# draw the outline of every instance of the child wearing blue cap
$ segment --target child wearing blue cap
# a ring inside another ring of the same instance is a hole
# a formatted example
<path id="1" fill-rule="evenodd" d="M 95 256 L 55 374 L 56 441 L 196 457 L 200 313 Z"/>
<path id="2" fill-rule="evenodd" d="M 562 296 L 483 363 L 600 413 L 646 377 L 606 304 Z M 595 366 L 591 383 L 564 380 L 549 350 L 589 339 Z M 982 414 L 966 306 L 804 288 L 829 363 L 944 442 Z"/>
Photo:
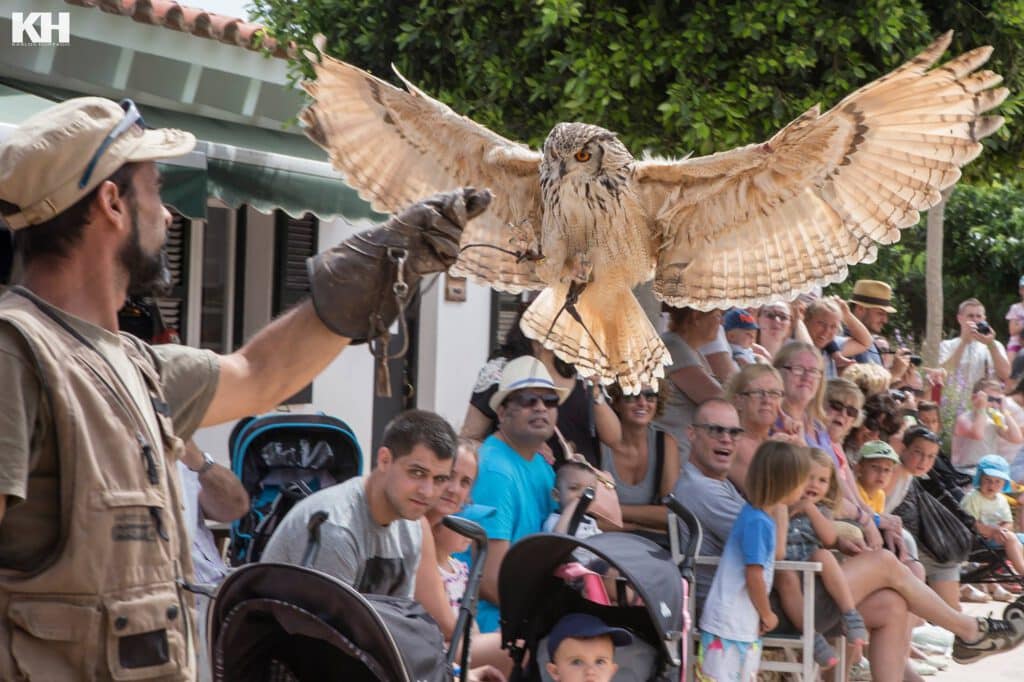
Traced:
<path id="1" fill-rule="evenodd" d="M 554 682 L 611 682 L 619 667 L 614 661 L 614 647 L 629 645 L 633 640 L 632 635 L 625 629 L 609 626 L 596 616 L 580 613 L 572 613 L 564 616 L 555 624 L 548 636 L 547 647 L 550 660 L 545 667 Z"/>
<path id="2" fill-rule="evenodd" d="M 1022 548 L 1022 536 L 1013 532 L 1012 515 L 1008 501 L 1003 493 L 1011 491 L 1011 477 L 1008 463 L 1001 455 L 989 454 L 979 460 L 974 479 L 975 489 L 964 497 L 960 506 L 978 521 L 976 528 L 990 545 L 1003 548 L 1009 560 L 1018 574 L 1024 574 L 1024 548 Z"/>

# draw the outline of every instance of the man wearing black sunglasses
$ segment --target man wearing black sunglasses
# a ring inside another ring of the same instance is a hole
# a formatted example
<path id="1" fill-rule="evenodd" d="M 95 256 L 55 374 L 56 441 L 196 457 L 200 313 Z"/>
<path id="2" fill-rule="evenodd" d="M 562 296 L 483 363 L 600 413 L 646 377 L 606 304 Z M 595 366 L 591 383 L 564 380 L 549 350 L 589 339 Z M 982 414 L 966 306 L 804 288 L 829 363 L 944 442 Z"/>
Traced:
<path id="1" fill-rule="evenodd" d="M 479 453 L 479 472 L 472 493 L 473 500 L 495 508 L 495 512 L 480 522 L 489 537 L 489 550 L 481 584 L 478 623 L 482 633 L 498 629 L 498 574 L 501 563 L 510 546 L 524 536 L 541 530 L 545 520 L 554 509 L 555 474 L 551 465 L 540 452 L 546 442 L 555 432 L 559 404 L 567 397 L 569 391 L 556 385 L 541 361 L 532 356 L 523 356 L 506 363 L 498 388 L 488 403 L 497 415 L 498 429 L 482 443 Z"/>
<path id="2" fill-rule="evenodd" d="M 0 144 L 0 219 L 14 232 L 16 252 L 24 270 L 19 284 L 0 297 L 0 382 L 6 387 L 0 411 L 0 679 L 152 678 L 183 681 L 195 677 L 192 604 L 180 585 L 192 580 L 190 548 L 174 471 L 185 440 L 198 428 L 269 410 L 308 383 L 348 345 L 384 337 L 423 275 L 446 270 L 456 260 L 462 228 L 489 205 L 490 194 L 466 188 L 416 203 L 377 228 L 354 236 L 309 262 L 312 297 L 274 321 L 235 353 L 224 355 L 171 344 L 154 347 L 119 333 L 117 313 L 130 292 L 148 287 L 162 275 L 160 255 L 172 216 L 161 203 L 157 160 L 186 154 L 196 138 L 180 130 L 148 130 L 135 104 L 92 97 L 71 99 L 30 117 Z"/>

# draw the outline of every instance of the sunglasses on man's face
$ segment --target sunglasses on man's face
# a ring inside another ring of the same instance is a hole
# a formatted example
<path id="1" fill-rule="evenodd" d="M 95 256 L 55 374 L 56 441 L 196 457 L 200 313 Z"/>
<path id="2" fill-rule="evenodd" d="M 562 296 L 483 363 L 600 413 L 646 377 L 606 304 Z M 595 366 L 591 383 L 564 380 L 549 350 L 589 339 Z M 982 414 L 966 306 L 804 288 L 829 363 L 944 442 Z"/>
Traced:
<path id="1" fill-rule="evenodd" d="M 704 430 L 710 437 L 716 440 L 723 440 L 727 435 L 729 439 L 734 439 L 743 434 L 745 429 L 738 427 L 727 427 L 722 425 L 706 423 L 700 424 L 696 423 L 692 426 Z"/>
<path id="2" fill-rule="evenodd" d="M 539 401 L 547 408 L 554 408 L 558 406 L 559 402 L 559 397 L 554 393 L 540 394 L 529 391 L 521 391 L 510 394 L 506 399 L 506 402 L 521 408 L 531 408 Z"/>
<path id="3" fill-rule="evenodd" d="M 651 389 L 646 389 L 637 394 L 623 395 L 622 400 L 626 402 L 632 402 L 637 400 L 638 398 L 642 397 L 649 402 L 655 402 L 658 398 L 658 391 Z"/>
<path id="4" fill-rule="evenodd" d="M 771 311 L 761 313 L 761 316 L 773 321 L 784 322 L 789 321 L 790 317 L 788 314 L 780 312 Z"/>

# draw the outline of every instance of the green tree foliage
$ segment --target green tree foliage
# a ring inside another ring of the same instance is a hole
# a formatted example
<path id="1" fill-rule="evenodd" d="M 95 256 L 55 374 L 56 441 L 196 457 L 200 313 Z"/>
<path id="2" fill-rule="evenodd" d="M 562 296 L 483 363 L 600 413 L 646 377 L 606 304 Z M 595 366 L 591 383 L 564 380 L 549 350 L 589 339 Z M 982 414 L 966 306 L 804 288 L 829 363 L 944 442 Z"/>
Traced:
<path id="1" fill-rule="evenodd" d="M 670 155 L 705 154 L 764 139 L 815 103 L 832 106 L 844 95 L 909 58 L 947 28 L 966 31 L 956 44 L 959 49 L 994 42 L 1001 47 L 992 64 L 1010 77 L 1012 91 L 1020 94 L 1022 75 L 1015 66 L 1024 34 L 1023 0 L 927 3 L 922 0 L 786 0 L 710 0 L 695 3 L 659 0 L 643 3 L 567 0 L 508 1 L 473 0 L 404 2 L 397 0 L 254 0 L 255 13 L 274 37 L 309 49 L 315 33 L 326 35 L 328 52 L 396 83 L 389 69 L 393 62 L 410 80 L 459 111 L 510 137 L 538 146 L 554 123 L 568 119 L 595 122 L 618 132 L 631 149 Z M 1002 157 L 1019 158 L 1023 137 L 1007 125 L 993 144 Z M 1016 96 L 1002 111 L 1016 117 L 1020 102 Z M 299 64 L 305 75 L 312 75 L 308 64 Z"/>

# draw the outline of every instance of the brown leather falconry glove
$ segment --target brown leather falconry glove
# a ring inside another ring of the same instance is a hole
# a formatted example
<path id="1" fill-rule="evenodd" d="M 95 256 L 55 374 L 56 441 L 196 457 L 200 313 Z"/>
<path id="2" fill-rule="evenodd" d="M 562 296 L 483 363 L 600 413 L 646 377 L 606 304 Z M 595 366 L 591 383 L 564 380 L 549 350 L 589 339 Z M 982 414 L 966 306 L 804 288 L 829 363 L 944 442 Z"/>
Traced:
<path id="1" fill-rule="evenodd" d="M 351 339 L 354 344 L 380 339 L 375 352 L 381 369 L 386 361 L 388 329 L 403 310 L 423 275 L 446 271 L 458 258 L 461 233 L 467 222 L 487 209 L 493 196 L 487 191 L 467 187 L 433 196 L 416 203 L 393 216 L 379 227 L 352 236 L 333 248 L 307 260 L 314 307 L 319 317 L 330 330 Z M 378 370 L 378 392 L 385 377 Z"/>

